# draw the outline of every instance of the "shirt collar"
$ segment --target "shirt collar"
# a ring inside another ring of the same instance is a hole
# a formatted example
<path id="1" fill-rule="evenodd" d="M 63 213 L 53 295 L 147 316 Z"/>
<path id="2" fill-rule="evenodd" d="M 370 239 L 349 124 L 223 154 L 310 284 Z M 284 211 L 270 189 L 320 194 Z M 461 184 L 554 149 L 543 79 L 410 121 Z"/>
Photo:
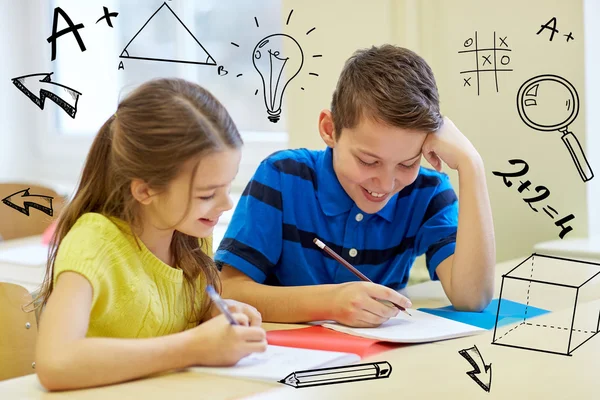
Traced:
<path id="1" fill-rule="evenodd" d="M 327 147 L 325 151 L 322 153 L 317 165 L 317 197 L 324 213 L 328 216 L 335 216 L 349 211 L 356 206 L 354 202 L 342 187 L 334 171 L 332 158 L 333 154 L 331 147 Z M 390 222 L 394 220 L 398 194 L 395 194 L 388 202 L 384 208 L 375 214 Z"/>

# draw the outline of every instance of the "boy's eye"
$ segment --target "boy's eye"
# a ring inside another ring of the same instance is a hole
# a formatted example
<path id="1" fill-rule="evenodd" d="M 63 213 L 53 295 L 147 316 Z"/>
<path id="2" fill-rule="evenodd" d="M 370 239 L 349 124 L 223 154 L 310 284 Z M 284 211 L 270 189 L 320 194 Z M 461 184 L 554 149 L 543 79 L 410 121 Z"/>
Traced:
<path id="1" fill-rule="evenodd" d="M 198 197 L 199 199 L 204 200 L 208 200 L 213 199 L 215 195 L 214 194 L 209 196 L 204 196 Z"/>
<path id="2" fill-rule="evenodd" d="M 410 169 L 414 167 L 418 164 L 419 164 L 419 160 L 416 161 L 410 165 L 399 164 L 402 168 L 406 169 Z"/>
<path id="3" fill-rule="evenodd" d="M 372 166 L 376 165 L 377 161 L 376 161 L 372 163 L 368 163 L 357 157 L 357 160 L 362 164 L 366 166 Z"/>

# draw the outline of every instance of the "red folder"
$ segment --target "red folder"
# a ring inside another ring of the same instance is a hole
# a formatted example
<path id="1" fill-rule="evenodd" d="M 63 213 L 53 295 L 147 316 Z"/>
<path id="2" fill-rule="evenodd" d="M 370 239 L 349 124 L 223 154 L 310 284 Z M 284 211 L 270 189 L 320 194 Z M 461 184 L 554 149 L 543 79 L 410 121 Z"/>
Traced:
<path id="1" fill-rule="evenodd" d="M 356 354 L 363 358 L 406 345 L 403 344 L 382 342 L 375 339 L 371 339 L 363 338 L 339 332 L 319 326 L 313 326 L 305 328 L 284 330 L 273 330 L 267 332 L 267 340 L 269 344 L 281 346 L 311 349 L 343 352 Z"/>

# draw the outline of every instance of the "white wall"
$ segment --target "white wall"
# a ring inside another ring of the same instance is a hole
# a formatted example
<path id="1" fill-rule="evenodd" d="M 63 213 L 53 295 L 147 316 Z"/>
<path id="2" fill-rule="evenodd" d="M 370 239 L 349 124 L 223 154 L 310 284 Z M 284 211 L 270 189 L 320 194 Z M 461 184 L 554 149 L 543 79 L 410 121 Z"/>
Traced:
<path id="1" fill-rule="evenodd" d="M 600 64 L 599 28 L 600 4 L 597 0 L 507 0 L 503 2 L 488 0 L 306 0 L 302 2 L 283 0 L 282 19 L 286 19 L 290 10 L 294 8 L 294 18 L 284 31 L 300 39 L 307 58 L 304 72 L 296 78 L 293 84 L 306 90 L 288 90 L 285 97 L 290 147 L 323 148 L 316 129 L 319 110 L 329 107 L 332 92 L 344 62 L 355 49 L 388 42 L 406 46 L 420 53 L 433 67 L 440 90 L 443 112 L 452 118 L 479 150 L 485 160 L 496 229 L 499 260 L 521 256 L 530 252 L 534 243 L 558 238 L 558 229 L 542 211 L 534 214 L 514 188 L 505 187 L 501 179 L 492 175 L 492 170 L 510 171 L 509 158 L 523 158 L 531 165 L 527 178 L 535 185 L 545 185 L 552 191 L 548 202 L 563 215 L 573 213 L 576 217 L 572 224 L 574 230 L 567 237 L 582 237 L 588 234 L 600 234 L 600 212 L 593 204 L 600 204 L 600 124 L 591 110 L 600 109 L 600 78 L 594 72 Z M 38 140 L 48 129 L 48 113 L 40 111 L 15 88 L 9 79 L 19 75 L 49 70 L 49 44 L 44 41 L 49 33 L 34 21 L 41 19 L 42 1 L 19 2 L 0 0 L 0 25 L 7 34 L 0 36 L 0 49 L 3 59 L 0 70 L 0 180 L 24 180 L 73 184 L 79 175 L 85 155 L 85 145 L 62 149 L 69 156 L 43 156 L 43 149 L 53 144 Z M 582 182 L 558 133 L 536 132 L 525 126 L 516 113 L 515 95 L 522 82 L 532 76 L 543 73 L 554 73 L 565 77 L 577 87 L 582 106 L 579 116 L 571 128 L 585 148 L 596 177 L 588 183 Z M 499 74 L 499 94 L 488 77 L 482 80 L 481 96 L 468 92 L 459 73 L 468 61 L 457 52 L 476 29 L 483 43 L 490 44 L 493 31 L 508 37 L 513 71 Z M 245 166 L 240 169 L 239 190 L 252 173 L 257 160 L 286 144 L 284 140 L 266 147 L 261 142 L 249 140 L 244 155 Z M 557 16 L 559 33 L 552 42 L 548 41 L 549 31 L 536 36 L 538 28 L 553 16 Z M 567 43 L 562 35 L 571 31 L 576 40 Z M 322 58 L 311 59 L 311 54 L 323 54 Z M 309 36 L 305 33 L 312 27 L 316 28 Z M 319 77 L 309 76 L 308 72 L 318 73 Z M 456 174 L 450 173 L 456 185 Z"/>
<path id="2" fill-rule="evenodd" d="M 587 147 L 596 161 L 600 159 L 600 121 L 597 116 L 600 109 L 600 76 L 598 72 L 600 68 L 600 26 L 599 22 L 600 16 L 600 0 L 584 0 L 583 14 L 584 20 L 584 51 L 585 85 L 588 89 L 585 93 L 584 101 L 588 112 L 586 113 Z M 589 236 L 600 237 L 600 192 L 600 179 L 594 179 L 587 184 L 588 191 L 587 196 L 589 219 Z M 599 177 L 600 175 L 600 161 L 596 163 Z"/>
<path id="3" fill-rule="evenodd" d="M 583 1 L 539 0 L 508 0 L 501 2 L 489 0 L 423 0 L 352 2 L 352 12 L 346 2 L 325 2 L 310 0 L 303 3 L 304 7 L 319 10 L 315 17 L 327 63 L 321 70 L 320 87 L 309 92 L 293 93 L 288 98 L 290 113 L 290 144 L 294 147 L 323 148 L 316 126 L 318 112 L 323 108 L 328 108 L 332 92 L 344 62 L 355 49 L 388 42 L 411 48 L 423 56 L 432 65 L 440 91 L 442 112 L 450 117 L 479 150 L 485 162 L 496 231 L 498 260 L 504 260 L 528 254 L 536 242 L 558 239 L 559 229 L 553 223 L 564 215 L 574 214 L 573 229 L 565 238 L 584 237 L 588 232 L 588 190 L 600 182 L 600 176 L 587 183 L 582 181 L 558 132 L 540 132 L 532 130 L 521 121 L 516 110 L 516 94 L 522 83 L 533 76 L 550 73 L 565 77 L 576 87 L 582 106 L 578 117 L 570 127 L 586 151 L 589 162 L 596 175 L 600 175 L 600 142 L 591 147 L 587 139 L 593 130 L 586 130 L 590 97 L 585 85 L 599 85 L 590 68 L 586 82 L 584 72 L 584 44 L 588 43 L 588 55 L 599 50 L 590 50 L 600 39 L 597 31 L 596 41 L 584 42 Z M 509 44 L 512 72 L 498 73 L 499 89 L 497 94 L 491 74 L 481 75 L 481 94 L 464 86 L 460 71 L 475 66 L 473 56 L 458 54 L 467 38 L 472 37 L 478 30 L 479 47 L 492 45 L 494 31 Z M 546 203 L 537 203 L 538 213 L 532 211 L 516 189 L 519 183 L 508 189 L 499 177 L 492 175 L 493 170 L 507 172 L 515 170 L 507 161 L 513 158 L 522 158 L 529 164 L 530 170 L 524 178 L 532 181 L 531 192 L 538 185 L 545 185 L 552 192 Z M 549 42 L 549 30 L 537 35 L 538 28 L 553 17 L 557 17 L 559 33 Z M 547 203 L 560 213 L 553 221 L 541 210 Z M 568 43 L 562 35 L 571 32 L 576 39 Z M 457 173 L 447 171 L 458 188 Z M 588 1 L 588 10 L 598 7 L 598 2 Z M 589 69 L 597 58 L 587 58 Z M 287 0 L 288 9 L 297 3 Z"/>
<path id="4" fill-rule="evenodd" d="M 26 2 L 11 2 L 4 0 L 0 4 L 0 25 L 4 33 L 0 37 L 0 47 L 2 58 L 0 70 L 1 74 L 0 85 L 0 138 L 0 180 L 17 179 L 23 179 L 30 176 L 33 169 L 30 144 L 27 134 L 22 130 L 23 117 L 27 115 L 24 109 L 28 105 L 14 100 L 21 94 L 12 83 L 11 78 L 18 76 L 21 72 L 29 68 L 32 60 L 23 45 L 29 42 L 29 32 L 28 25 L 23 23 L 27 18 L 29 8 Z M 11 32 L 10 36 L 5 32 Z"/>

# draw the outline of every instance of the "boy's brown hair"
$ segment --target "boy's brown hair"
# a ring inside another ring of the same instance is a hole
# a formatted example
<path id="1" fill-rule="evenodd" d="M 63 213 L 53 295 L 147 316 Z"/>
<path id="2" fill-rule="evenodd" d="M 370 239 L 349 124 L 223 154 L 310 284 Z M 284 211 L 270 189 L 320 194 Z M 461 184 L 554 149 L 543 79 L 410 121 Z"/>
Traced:
<path id="1" fill-rule="evenodd" d="M 440 111 L 438 93 L 433 72 L 424 59 L 411 50 L 388 44 L 379 47 L 372 46 L 368 49 L 357 50 L 346 62 L 337 83 L 332 99 L 331 108 L 335 129 L 335 135 L 338 139 L 343 128 L 354 128 L 364 116 L 395 127 L 432 132 L 438 130 L 444 121 Z"/>

